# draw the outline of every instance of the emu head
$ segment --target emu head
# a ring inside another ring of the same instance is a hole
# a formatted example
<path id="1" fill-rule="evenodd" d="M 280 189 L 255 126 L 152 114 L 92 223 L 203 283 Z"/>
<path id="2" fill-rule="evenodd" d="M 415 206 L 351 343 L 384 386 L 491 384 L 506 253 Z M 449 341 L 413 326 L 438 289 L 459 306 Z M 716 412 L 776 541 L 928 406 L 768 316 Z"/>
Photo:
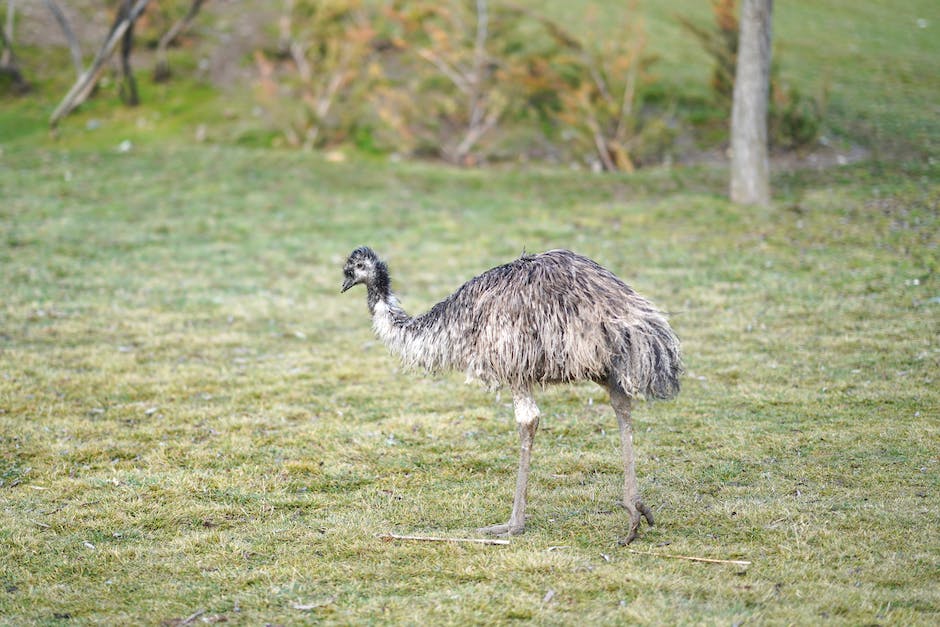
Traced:
<path id="1" fill-rule="evenodd" d="M 358 284 L 364 284 L 372 291 L 375 287 L 387 292 L 389 283 L 387 267 L 369 247 L 360 247 L 351 252 L 346 261 L 343 270 L 344 278 L 341 293 Z"/>

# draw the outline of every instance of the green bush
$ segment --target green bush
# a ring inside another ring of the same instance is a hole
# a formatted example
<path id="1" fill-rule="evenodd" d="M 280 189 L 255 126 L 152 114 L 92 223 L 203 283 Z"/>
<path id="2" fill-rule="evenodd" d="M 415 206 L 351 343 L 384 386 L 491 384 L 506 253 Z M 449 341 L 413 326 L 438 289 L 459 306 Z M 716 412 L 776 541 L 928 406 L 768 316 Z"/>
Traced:
<path id="1" fill-rule="evenodd" d="M 769 140 L 772 146 L 788 149 L 795 149 L 807 146 L 816 141 L 820 133 L 823 115 L 823 108 L 819 100 L 805 96 L 794 87 L 778 87 L 774 92 L 769 111 Z"/>

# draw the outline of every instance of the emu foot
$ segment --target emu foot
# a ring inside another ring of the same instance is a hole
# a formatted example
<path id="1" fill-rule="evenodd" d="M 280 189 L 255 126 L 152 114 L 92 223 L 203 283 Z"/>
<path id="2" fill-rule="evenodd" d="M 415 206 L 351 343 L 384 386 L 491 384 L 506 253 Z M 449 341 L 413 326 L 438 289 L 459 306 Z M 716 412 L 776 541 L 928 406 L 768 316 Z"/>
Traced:
<path id="1" fill-rule="evenodd" d="M 636 539 L 642 518 L 645 518 L 650 527 L 654 525 L 653 515 L 650 508 L 643 503 L 641 499 L 637 497 L 630 501 L 625 502 L 623 506 L 627 509 L 630 519 L 630 526 L 629 533 L 618 541 L 620 545 L 624 546 L 629 544 Z"/>
<path id="2" fill-rule="evenodd" d="M 500 537 L 519 535 L 523 533 L 525 529 L 524 523 L 520 524 L 515 524 L 511 523 L 499 524 L 478 528 L 477 532 L 482 534 Z"/>

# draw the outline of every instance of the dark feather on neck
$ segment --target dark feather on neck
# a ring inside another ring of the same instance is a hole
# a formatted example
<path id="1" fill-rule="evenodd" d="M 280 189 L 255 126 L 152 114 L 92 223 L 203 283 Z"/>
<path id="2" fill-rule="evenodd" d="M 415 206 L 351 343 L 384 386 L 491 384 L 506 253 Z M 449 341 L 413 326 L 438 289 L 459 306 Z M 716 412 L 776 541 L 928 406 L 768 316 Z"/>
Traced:
<path id="1" fill-rule="evenodd" d="M 379 301 L 387 301 L 391 293 L 390 280 L 387 265 L 381 261 L 377 261 L 374 270 L 372 280 L 367 284 L 368 298 L 369 313 L 373 315 L 375 306 Z"/>

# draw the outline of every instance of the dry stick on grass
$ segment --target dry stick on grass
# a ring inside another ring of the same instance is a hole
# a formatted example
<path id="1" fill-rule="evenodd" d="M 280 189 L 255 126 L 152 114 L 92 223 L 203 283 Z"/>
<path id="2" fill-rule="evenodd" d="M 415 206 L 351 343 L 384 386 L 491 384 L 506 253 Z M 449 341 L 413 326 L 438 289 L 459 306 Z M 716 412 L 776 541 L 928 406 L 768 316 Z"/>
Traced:
<path id="1" fill-rule="evenodd" d="M 199 617 L 207 611 L 204 609 L 200 609 L 181 621 L 180 624 L 183 625 L 187 625 L 192 623 Z"/>
<path id="2" fill-rule="evenodd" d="M 628 548 L 627 550 L 632 553 L 637 554 L 658 557 L 680 559 L 699 562 L 725 564 L 730 564 L 746 566 L 751 564 L 751 561 L 739 560 L 727 560 L 670 554 L 666 554 L 641 551 Z"/>
<path id="3" fill-rule="evenodd" d="M 510 545 L 510 540 L 490 539 L 464 538 L 449 538 L 426 536 L 416 536 L 400 535 L 388 533 L 389 534 L 377 534 L 377 537 L 386 541 L 396 540 L 417 541 L 454 543 L 471 543 L 491 545 Z"/>

